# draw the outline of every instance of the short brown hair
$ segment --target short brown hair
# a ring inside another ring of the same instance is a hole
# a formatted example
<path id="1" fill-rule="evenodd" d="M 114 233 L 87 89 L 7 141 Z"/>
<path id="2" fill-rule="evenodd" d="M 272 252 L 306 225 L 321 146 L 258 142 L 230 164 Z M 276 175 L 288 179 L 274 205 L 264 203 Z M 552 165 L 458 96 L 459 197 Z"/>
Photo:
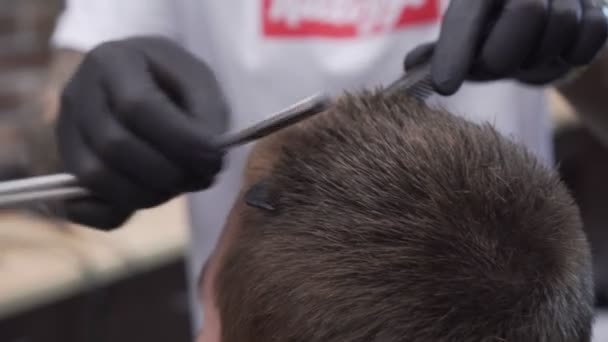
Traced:
<path id="1" fill-rule="evenodd" d="M 521 146 L 501 136 L 491 125 L 477 125 L 442 110 L 433 110 L 403 95 L 387 97 L 375 91 L 344 96 L 334 108 L 303 129 L 294 129 L 282 143 L 283 151 L 266 178 L 268 197 L 274 211 L 249 207 L 242 211 L 242 225 L 221 264 L 216 284 L 224 342 L 271 341 L 283 342 L 502 341 L 573 342 L 590 341 L 593 312 L 593 302 L 590 254 L 575 204 L 553 170 L 545 166 Z"/>

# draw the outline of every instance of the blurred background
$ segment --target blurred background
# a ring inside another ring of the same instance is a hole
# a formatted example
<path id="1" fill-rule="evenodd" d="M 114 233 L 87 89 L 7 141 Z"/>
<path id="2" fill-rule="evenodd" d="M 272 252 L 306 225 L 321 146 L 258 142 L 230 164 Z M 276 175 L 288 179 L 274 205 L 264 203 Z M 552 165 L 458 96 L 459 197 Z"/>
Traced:
<path id="1" fill-rule="evenodd" d="M 191 329 L 188 309 L 184 255 L 188 232 L 183 202 L 178 200 L 152 211 L 139 214 L 123 228 L 111 233 L 104 233 L 55 221 L 37 208 L 20 212 L 0 211 L 0 342 L 165 341 L 190 341 Z M 44 110 L 57 94 L 44 94 L 44 86 L 50 72 L 48 67 L 52 57 L 49 45 L 49 38 L 63 5 L 62 0 L 0 0 L 0 179 L 5 180 L 40 174 L 56 167 L 52 127 Z"/>
<path id="2" fill-rule="evenodd" d="M 191 331 L 188 313 L 184 253 L 188 238 L 184 202 L 176 200 L 155 210 L 139 214 L 123 228 L 110 233 L 103 233 L 55 221 L 36 208 L 17 212 L 9 211 L 0 212 L 0 342 L 143 341 L 189 341 Z M 64 2 L 57 0 L 0 0 L 0 180 L 13 179 L 47 172 L 56 165 L 52 127 L 44 110 L 57 94 L 44 94 L 44 85 L 49 73 L 48 66 L 52 58 L 48 40 Z M 581 207 L 588 235 L 593 245 L 598 287 L 598 309 L 608 304 L 608 229 L 604 229 L 608 219 L 607 201 L 608 187 L 605 177 L 608 172 L 608 152 L 580 125 L 570 107 L 552 93 L 555 150 L 560 171 Z"/>
<path id="3" fill-rule="evenodd" d="M 24 139 L 28 130 L 35 130 L 43 123 L 40 119 L 41 113 L 39 109 L 43 98 L 40 93 L 46 76 L 46 68 L 50 58 L 50 50 L 47 42 L 52 32 L 56 18 L 62 8 L 62 1 L 56 0 L 26 0 L 22 1 L 2 0 L 0 4 L 0 161 L 0 177 L 5 178 L 21 176 L 28 171 L 27 166 L 32 155 L 28 149 L 35 145 L 24 144 Z M 37 138 L 37 134 L 28 134 Z"/>

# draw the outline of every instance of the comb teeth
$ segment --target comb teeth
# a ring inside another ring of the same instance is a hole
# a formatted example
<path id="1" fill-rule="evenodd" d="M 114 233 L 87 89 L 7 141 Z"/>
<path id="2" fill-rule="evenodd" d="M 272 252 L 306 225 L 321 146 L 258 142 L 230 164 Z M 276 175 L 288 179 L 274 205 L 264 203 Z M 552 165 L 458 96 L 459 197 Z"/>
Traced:
<path id="1" fill-rule="evenodd" d="M 425 100 L 434 93 L 434 90 L 430 74 L 430 66 L 428 62 L 409 71 L 385 89 L 385 94 L 390 95 L 403 92 L 421 101 Z"/>
<path id="2" fill-rule="evenodd" d="M 431 79 L 429 75 L 408 90 L 411 95 L 419 100 L 424 101 L 434 93 L 434 90 Z"/>

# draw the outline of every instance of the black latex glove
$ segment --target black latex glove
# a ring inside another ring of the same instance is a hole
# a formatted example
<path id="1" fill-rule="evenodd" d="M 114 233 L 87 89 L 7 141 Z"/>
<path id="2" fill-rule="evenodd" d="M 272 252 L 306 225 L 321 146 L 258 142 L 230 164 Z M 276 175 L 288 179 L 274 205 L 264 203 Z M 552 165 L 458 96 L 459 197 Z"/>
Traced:
<path id="1" fill-rule="evenodd" d="M 408 54 L 405 61 L 406 70 L 426 60 L 431 57 L 431 72 L 435 90 L 441 95 L 451 95 L 456 92 L 465 80 L 484 81 L 512 78 L 526 83 L 539 85 L 549 83 L 563 76 L 574 67 L 588 64 L 600 50 L 606 40 L 608 29 L 608 23 L 597 0 L 452 0 L 444 17 L 438 42 L 421 45 Z"/>
<path id="2" fill-rule="evenodd" d="M 145 37 L 103 44 L 89 53 L 63 92 L 57 131 L 59 148 L 66 171 L 75 174 L 83 185 L 92 191 L 94 198 L 66 202 L 66 214 L 71 221 L 98 228 L 109 229 L 121 225 L 136 210 L 158 205 L 181 193 L 204 189 L 210 186 L 222 165 L 223 153 L 212 146 L 210 140 L 227 129 L 229 112 L 221 91 L 211 70 L 203 63 L 178 46 L 163 38 Z"/>

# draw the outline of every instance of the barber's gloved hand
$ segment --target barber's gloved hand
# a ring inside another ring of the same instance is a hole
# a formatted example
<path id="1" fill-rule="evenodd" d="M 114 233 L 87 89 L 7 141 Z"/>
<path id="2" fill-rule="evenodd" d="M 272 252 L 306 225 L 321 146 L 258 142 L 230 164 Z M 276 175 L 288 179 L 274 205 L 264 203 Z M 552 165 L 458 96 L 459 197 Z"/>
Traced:
<path id="1" fill-rule="evenodd" d="M 588 64 L 604 45 L 608 32 L 608 22 L 602 11 L 599 0 L 452 0 L 447 10 L 442 24 L 440 36 L 437 42 L 421 45 L 408 54 L 405 61 L 405 70 L 431 58 L 431 72 L 435 90 L 441 95 L 451 95 L 456 92 L 465 80 L 486 81 L 509 78 L 536 85 L 545 84 L 559 79 L 575 67 Z"/>
<path id="2" fill-rule="evenodd" d="M 66 202 L 66 216 L 74 222 L 102 229 L 113 229 L 125 222 L 136 210 L 156 206 L 182 193 L 204 189 L 210 186 L 222 166 L 223 152 L 213 147 L 211 140 L 227 129 L 229 111 L 219 86 L 211 70 L 203 63 L 178 46 L 163 38 L 143 37 L 103 44 L 89 53 L 63 92 L 57 131 L 59 148 L 66 171 L 75 174 L 82 184 L 93 192 L 94 198 Z"/>

